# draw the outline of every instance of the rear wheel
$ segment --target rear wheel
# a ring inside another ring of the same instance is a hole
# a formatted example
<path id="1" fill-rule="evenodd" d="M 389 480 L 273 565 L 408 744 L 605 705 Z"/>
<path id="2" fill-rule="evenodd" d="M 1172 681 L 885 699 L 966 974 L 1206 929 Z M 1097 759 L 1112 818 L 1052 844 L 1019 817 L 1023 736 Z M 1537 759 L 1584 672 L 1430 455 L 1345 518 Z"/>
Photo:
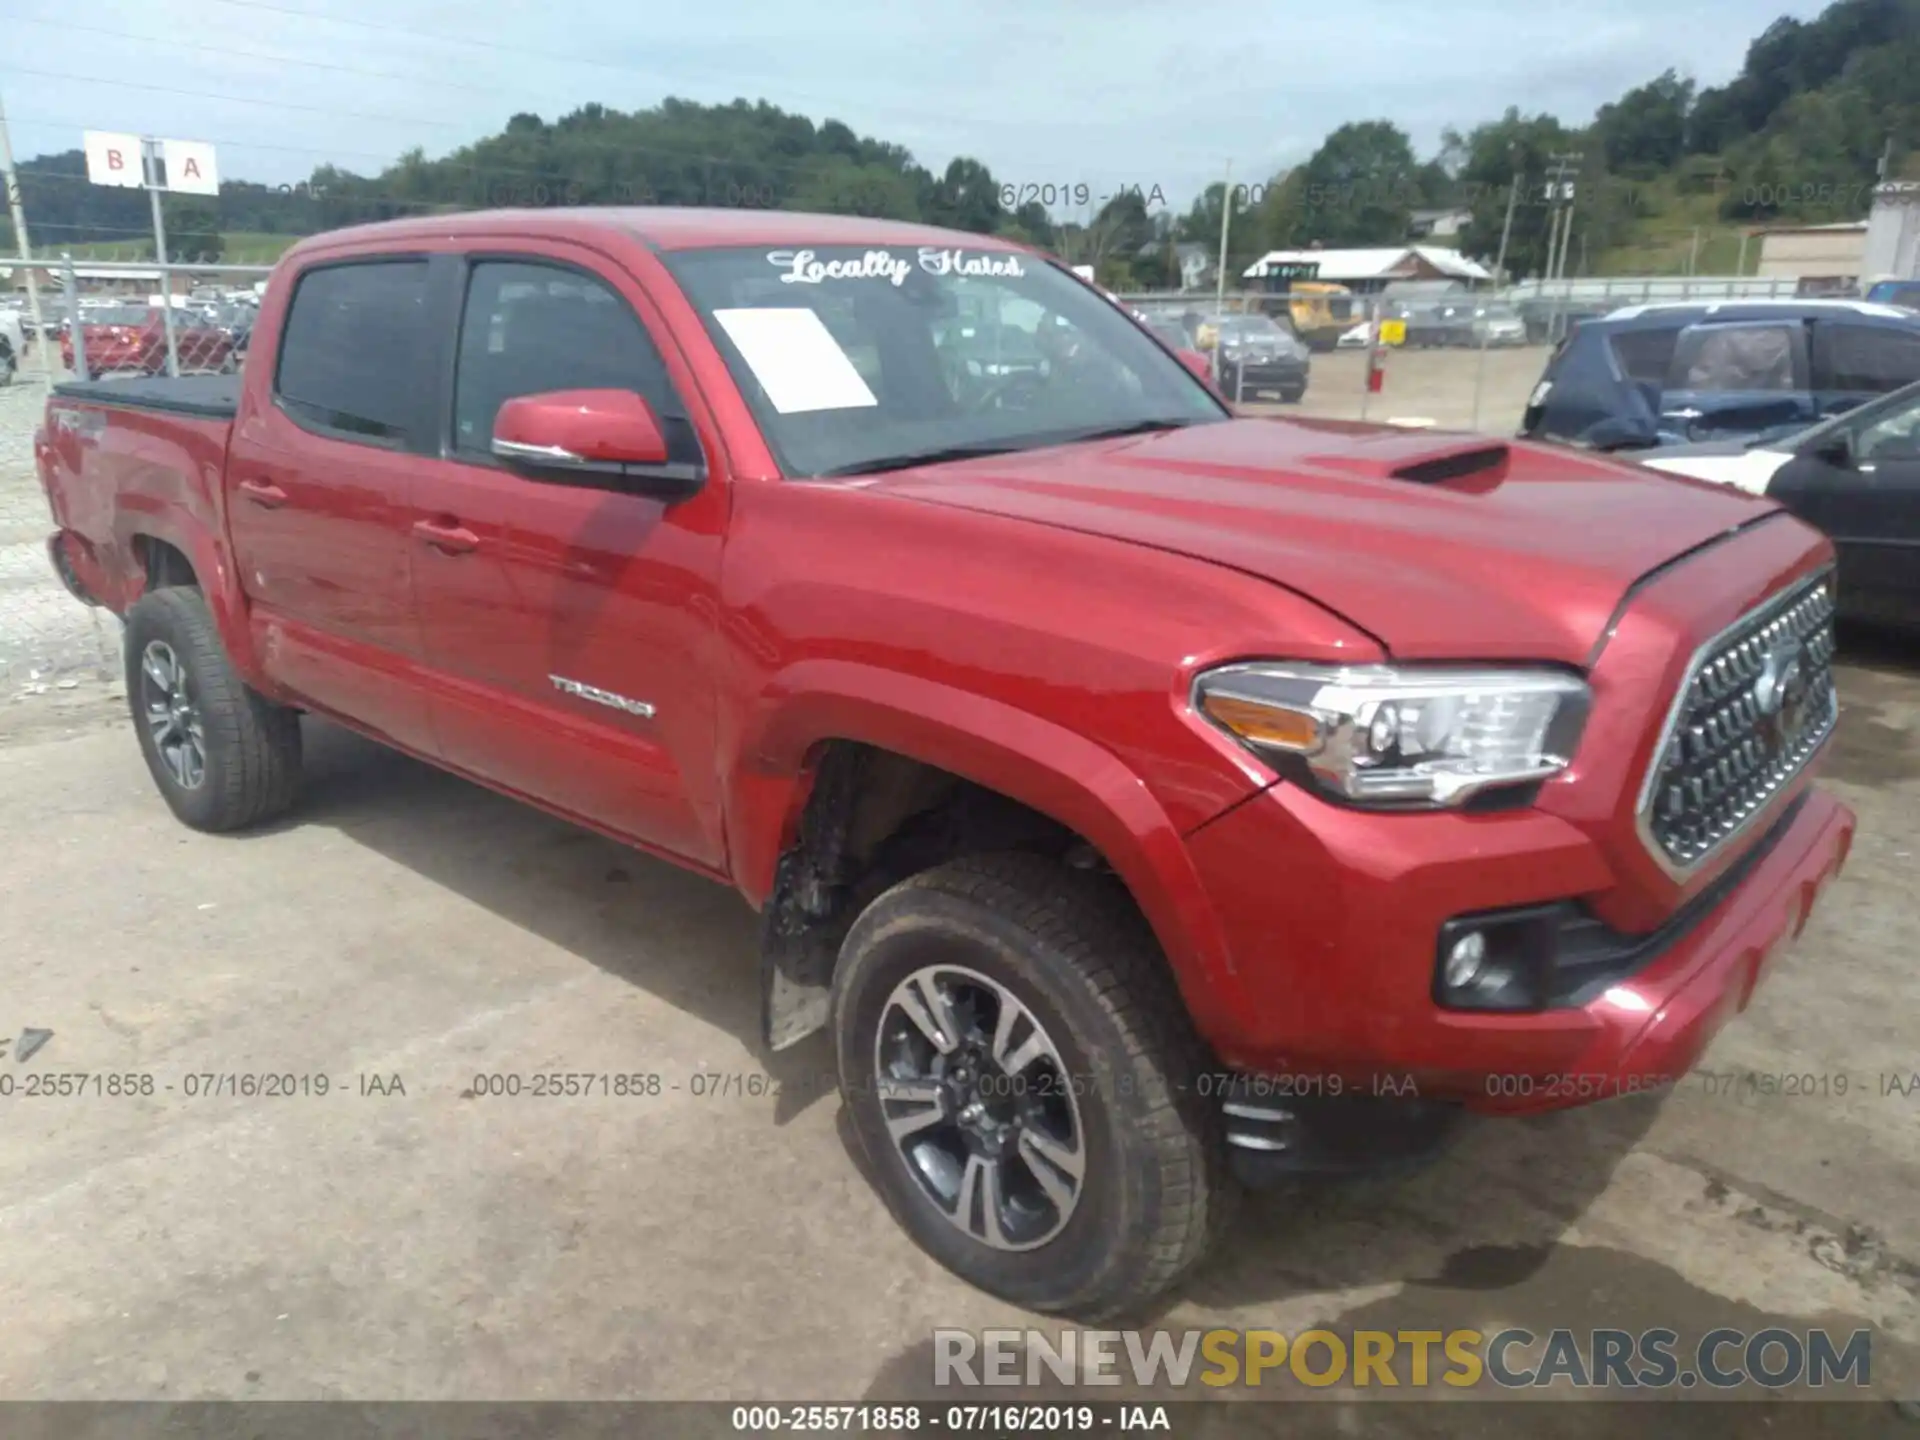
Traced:
<path id="1" fill-rule="evenodd" d="M 163 797 L 180 821 L 202 831 L 228 831 L 259 822 L 288 809 L 296 795 L 301 761 L 301 735 L 297 713 L 260 697 L 240 680 L 224 651 L 203 595 L 191 587 L 167 587 L 147 593 L 127 613 L 125 643 L 127 696 L 144 758 Z"/>
<path id="2" fill-rule="evenodd" d="M 1175 1282 L 1202 1255 L 1232 1196 L 1215 1107 L 1201 1095 L 1205 1057 L 1150 933 L 1117 884 L 1024 854 L 958 860 L 899 883 L 871 904 L 846 937 L 835 978 L 834 1022 L 843 1097 L 876 1181 L 898 1221 L 928 1253 L 971 1284 L 1026 1307 L 1090 1320 L 1134 1313 Z"/>

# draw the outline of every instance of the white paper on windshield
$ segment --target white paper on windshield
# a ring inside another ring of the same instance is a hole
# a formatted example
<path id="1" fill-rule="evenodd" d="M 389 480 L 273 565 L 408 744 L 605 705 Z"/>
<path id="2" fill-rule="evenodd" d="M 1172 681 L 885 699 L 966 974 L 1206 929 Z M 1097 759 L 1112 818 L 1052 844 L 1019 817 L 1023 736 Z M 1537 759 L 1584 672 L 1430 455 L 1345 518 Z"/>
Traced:
<path id="1" fill-rule="evenodd" d="M 784 307 L 724 309 L 713 314 L 736 346 L 777 411 L 787 414 L 877 406 L 877 399 L 841 347 L 813 309 Z"/>

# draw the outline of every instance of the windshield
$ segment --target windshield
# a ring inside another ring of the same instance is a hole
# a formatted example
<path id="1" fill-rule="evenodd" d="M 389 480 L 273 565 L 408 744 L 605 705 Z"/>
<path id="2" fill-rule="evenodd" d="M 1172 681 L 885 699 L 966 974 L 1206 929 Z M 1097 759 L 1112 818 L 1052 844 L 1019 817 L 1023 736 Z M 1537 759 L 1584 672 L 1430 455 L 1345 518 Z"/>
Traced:
<path id="1" fill-rule="evenodd" d="M 86 312 L 83 318 L 87 324 L 101 326 L 143 326 L 151 319 L 157 324 L 160 318 L 158 311 L 142 306 L 110 305 L 93 308 Z"/>
<path id="2" fill-rule="evenodd" d="M 804 477 L 875 471 L 937 458 L 1022 450 L 1132 430 L 1224 420 L 1228 413 L 1193 374 L 1150 340 L 1126 314 L 1100 295 L 1038 257 L 1002 250 L 841 247 L 680 251 L 663 257 L 698 312 L 788 476 Z"/>
<path id="3" fill-rule="evenodd" d="M 1519 322 L 1521 318 L 1518 312 L 1513 306 L 1503 303 L 1482 305 L 1475 312 L 1477 317 L 1489 320 Z"/>
<path id="4" fill-rule="evenodd" d="M 1229 344 L 1257 341 L 1284 343 L 1291 340 L 1291 333 L 1268 316 L 1243 316 L 1226 318 L 1220 323 L 1220 332 Z"/>

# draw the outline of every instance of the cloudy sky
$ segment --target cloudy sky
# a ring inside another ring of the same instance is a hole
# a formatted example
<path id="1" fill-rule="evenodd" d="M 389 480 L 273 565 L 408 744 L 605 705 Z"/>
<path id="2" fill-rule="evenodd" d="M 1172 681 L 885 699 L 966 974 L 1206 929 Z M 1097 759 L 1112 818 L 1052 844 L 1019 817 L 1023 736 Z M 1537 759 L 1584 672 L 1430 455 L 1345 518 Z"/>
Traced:
<path id="1" fill-rule="evenodd" d="M 481 0 L 5 0 L 0 6 L 0 85 L 18 158 L 78 147 L 85 128 L 214 141 L 224 177 L 295 182 L 325 161 L 369 173 L 417 143 L 431 156 L 496 130 L 517 110 L 552 118 L 588 100 L 633 110 L 672 94 L 707 102 L 753 97 L 904 145 L 935 169 L 958 153 L 982 157 L 1003 183 L 1085 185 L 1098 196 L 1131 186 L 1181 205 L 1230 163 L 1237 181 L 1304 159 L 1328 130 L 1347 120 L 1390 117 L 1429 150 L 1446 124 L 1468 127 L 1513 105 L 1584 121 L 1601 102 L 1671 66 L 1712 85 L 1736 71 L 1749 41 L 1778 14 L 1812 15 L 1820 6 L 1776 0 L 1691 0 L 1683 11 L 1668 0 L 1456 0 L 1448 6 L 1377 0 L 1344 9 L 1220 0 L 981 0 L 933 5 L 884 0 L 713 0 L 674 8 L 595 0 L 537 5 Z"/>

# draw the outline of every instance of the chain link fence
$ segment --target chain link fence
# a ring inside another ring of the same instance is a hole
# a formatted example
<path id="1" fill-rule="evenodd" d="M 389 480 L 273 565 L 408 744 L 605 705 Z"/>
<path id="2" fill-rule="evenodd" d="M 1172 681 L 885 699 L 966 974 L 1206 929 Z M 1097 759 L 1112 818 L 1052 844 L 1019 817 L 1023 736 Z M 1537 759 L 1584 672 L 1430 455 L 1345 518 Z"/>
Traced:
<path id="1" fill-rule="evenodd" d="M 1505 289 L 1471 289 L 1442 282 L 1401 282 L 1369 295 L 1315 282 L 1284 291 L 1252 290 L 1129 293 L 1116 296 L 1172 346 L 1202 352 L 1226 398 L 1250 411 L 1513 433 L 1556 345 L 1581 322 L 1632 304 L 1713 300 L 1794 298 L 1795 280 L 1697 276 L 1525 282 Z"/>
<path id="2" fill-rule="evenodd" d="M 37 325 L 25 296 L 0 298 L 0 518 L 0 706 L 44 704 L 66 690 L 117 682 L 120 669 L 118 624 L 109 614 L 80 605 L 57 583 L 44 545 L 54 525 L 33 465 L 32 437 L 41 422 L 48 385 L 72 379 L 113 380 L 137 376 L 236 373 L 244 362 L 267 266 L 183 266 L 62 260 L 36 265 L 40 319 Z"/>

